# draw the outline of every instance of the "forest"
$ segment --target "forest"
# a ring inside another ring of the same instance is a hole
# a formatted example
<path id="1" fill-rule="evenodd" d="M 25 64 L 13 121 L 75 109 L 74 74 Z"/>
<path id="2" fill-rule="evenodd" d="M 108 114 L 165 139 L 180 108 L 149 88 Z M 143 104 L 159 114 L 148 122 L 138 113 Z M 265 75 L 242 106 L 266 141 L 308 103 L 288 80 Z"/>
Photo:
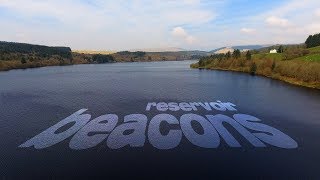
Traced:
<path id="1" fill-rule="evenodd" d="M 0 41 L 0 70 L 21 69 L 26 68 L 30 68 L 46 66 L 59 65 L 64 65 L 73 64 L 73 58 L 71 48 L 67 47 L 52 47 L 40 45 L 35 45 L 23 43 L 6 42 Z"/>

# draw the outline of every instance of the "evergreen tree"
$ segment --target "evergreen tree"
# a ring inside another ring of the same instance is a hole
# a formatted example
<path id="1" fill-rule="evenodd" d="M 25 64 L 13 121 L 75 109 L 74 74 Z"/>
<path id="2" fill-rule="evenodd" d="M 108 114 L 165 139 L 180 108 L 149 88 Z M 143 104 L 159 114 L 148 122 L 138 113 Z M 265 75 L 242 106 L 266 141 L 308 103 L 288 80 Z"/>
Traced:
<path id="1" fill-rule="evenodd" d="M 250 73 L 251 75 L 255 75 L 257 67 L 255 63 L 253 62 L 251 65 L 250 69 Z"/>
<path id="2" fill-rule="evenodd" d="M 21 58 L 21 63 L 23 64 L 27 63 L 26 58 L 24 57 Z"/>
<path id="3" fill-rule="evenodd" d="M 100 63 L 105 63 L 114 62 L 115 60 L 113 56 L 109 55 L 96 54 L 92 56 L 92 58 L 93 62 Z"/>
<path id="4" fill-rule="evenodd" d="M 231 58 L 231 53 L 232 52 L 228 51 L 225 56 L 227 60 L 228 59 Z"/>
<path id="5" fill-rule="evenodd" d="M 205 65 L 205 60 L 201 59 L 199 61 L 199 67 L 204 67 Z"/>
<path id="6" fill-rule="evenodd" d="M 239 49 L 235 49 L 237 50 L 234 50 L 233 55 L 233 57 L 237 59 L 241 57 L 241 53 Z"/>
<path id="7" fill-rule="evenodd" d="M 280 45 L 277 51 L 279 53 L 283 53 L 284 51 L 283 47 L 284 46 Z"/>
<path id="8" fill-rule="evenodd" d="M 274 70 L 276 66 L 276 64 L 275 59 L 272 64 L 272 65 L 271 69 Z"/>
<path id="9" fill-rule="evenodd" d="M 249 60 L 251 60 L 252 56 L 251 52 L 249 51 L 247 51 L 246 55 L 246 59 Z"/>
<path id="10" fill-rule="evenodd" d="M 305 43 L 307 48 L 316 47 L 316 46 L 320 46 L 320 32 L 319 34 L 311 35 L 306 39 Z"/>

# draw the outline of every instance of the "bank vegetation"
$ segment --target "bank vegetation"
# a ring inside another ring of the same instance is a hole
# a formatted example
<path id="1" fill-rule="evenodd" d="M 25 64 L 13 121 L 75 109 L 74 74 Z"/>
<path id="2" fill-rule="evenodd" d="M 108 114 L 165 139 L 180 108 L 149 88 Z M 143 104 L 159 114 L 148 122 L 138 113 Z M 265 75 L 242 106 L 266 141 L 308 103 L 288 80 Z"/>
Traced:
<path id="1" fill-rule="evenodd" d="M 139 51 L 135 52 L 125 51 L 117 52 L 83 51 L 78 51 L 74 52 L 68 47 L 52 47 L 40 45 L 36 45 L 21 43 L 8 42 L 4 42 L 0 41 L 0 71 L 15 69 L 20 69 L 40 67 L 47 66 L 60 66 L 78 64 L 98 64 L 102 63 L 125 62 L 139 62 L 162 61 L 172 61 L 181 60 L 196 59 L 206 54 L 206 52 L 200 51 L 191 51 L 169 52 L 147 52 Z"/>
<path id="2" fill-rule="evenodd" d="M 229 52 L 225 54 L 217 54 L 201 58 L 199 62 L 191 65 L 192 68 L 219 70 L 234 71 L 247 73 L 253 75 L 260 75 L 284 81 L 293 84 L 313 88 L 320 89 L 320 38 L 318 42 L 319 35 L 309 36 L 309 37 L 305 44 L 295 45 L 285 45 L 275 46 L 259 50 L 242 52 L 236 49 L 233 53 Z M 277 48 L 277 53 L 269 53 L 270 49 Z M 316 37 L 318 39 L 312 39 L 312 37 Z"/>

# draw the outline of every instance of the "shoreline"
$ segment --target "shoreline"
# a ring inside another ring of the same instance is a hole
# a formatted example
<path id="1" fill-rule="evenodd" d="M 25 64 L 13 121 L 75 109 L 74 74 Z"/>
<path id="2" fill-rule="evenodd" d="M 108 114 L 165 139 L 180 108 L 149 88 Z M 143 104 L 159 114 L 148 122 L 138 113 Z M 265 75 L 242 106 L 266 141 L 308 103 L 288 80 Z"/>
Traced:
<path id="1" fill-rule="evenodd" d="M 296 80 L 295 78 L 291 78 L 279 75 L 280 74 L 277 74 L 269 76 L 263 74 L 257 73 L 255 75 L 272 79 L 280 81 L 291 84 L 297 86 L 309 88 L 317 90 L 320 90 L 320 83 L 315 82 L 309 83 L 311 82 L 307 82 Z M 208 70 L 227 71 L 243 73 L 250 75 L 250 72 L 246 72 L 241 70 L 233 69 L 215 68 L 207 68 L 191 67 L 192 69 L 207 70 Z"/>
<path id="2" fill-rule="evenodd" d="M 3 72 L 7 72 L 13 70 L 21 70 L 34 69 L 46 67 L 60 67 L 67 66 L 80 65 L 101 64 L 106 64 L 123 63 L 132 63 L 149 62 L 175 62 L 186 61 L 193 60 L 195 61 L 199 59 L 184 59 L 182 60 L 164 60 L 166 61 L 161 60 L 157 61 L 158 60 L 152 61 L 118 61 L 106 63 L 84 63 L 66 64 L 61 65 L 57 64 L 53 64 L 41 66 L 41 65 L 26 67 L 20 67 L 8 69 L 0 69 L 0 73 Z"/>

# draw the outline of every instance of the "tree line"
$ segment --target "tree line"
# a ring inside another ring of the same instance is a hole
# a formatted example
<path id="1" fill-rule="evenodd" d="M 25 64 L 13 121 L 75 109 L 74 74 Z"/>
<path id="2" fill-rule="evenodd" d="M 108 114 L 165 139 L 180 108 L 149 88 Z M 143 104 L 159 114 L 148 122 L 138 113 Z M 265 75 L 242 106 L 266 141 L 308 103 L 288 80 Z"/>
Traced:
<path id="1" fill-rule="evenodd" d="M 122 52 L 117 52 L 117 54 L 125 56 L 133 56 L 134 58 L 143 57 L 146 55 L 146 52 L 140 51 L 133 52 L 127 51 L 120 51 Z"/>
<path id="2" fill-rule="evenodd" d="M 320 33 L 312 35 L 310 35 L 305 42 L 307 48 L 311 48 L 313 47 L 320 46 Z"/>
<path id="3" fill-rule="evenodd" d="M 240 53 L 242 52 L 238 49 L 235 49 L 232 53 L 229 51 L 226 53 L 213 54 L 209 56 L 201 57 L 199 61 L 199 66 L 202 67 L 206 65 L 207 64 L 211 63 L 211 61 L 215 60 L 219 60 L 219 61 L 223 60 L 236 59 L 245 58 L 247 60 L 251 60 L 252 58 L 252 53 L 251 51 L 247 51 L 244 53 Z"/>
<path id="4" fill-rule="evenodd" d="M 35 45 L 23 43 L 7 42 L 0 41 L 0 54 L 20 53 L 21 54 L 34 54 L 43 58 L 50 57 L 55 55 L 59 56 L 63 58 L 72 58 L 71 48 L 67 47 L 52 47 L 40 45 Z"/>
<path id="5" fill-rule="evenodd" d="M 109 55 L 96 54 L 92 56 L 92 61 L 96 63 L 106 63 L 115 62 L 115 60 L 113 56 Z"/>

